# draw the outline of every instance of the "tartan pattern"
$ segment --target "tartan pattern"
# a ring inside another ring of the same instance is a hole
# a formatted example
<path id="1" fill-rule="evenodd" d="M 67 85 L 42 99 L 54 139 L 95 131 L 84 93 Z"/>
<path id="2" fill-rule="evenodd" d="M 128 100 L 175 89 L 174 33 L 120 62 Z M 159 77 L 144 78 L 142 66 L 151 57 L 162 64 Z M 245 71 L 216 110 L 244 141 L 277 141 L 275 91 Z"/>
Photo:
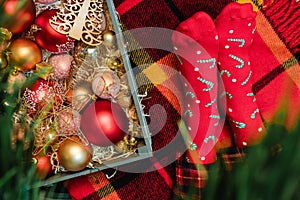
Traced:
<path id="1" fill-rule="evenodd" d="M 300 84 L 299 61 L 299 19 L 300 5 L 297 1 L 281 0 L 275 0 L 271 6 L 258 12 L 257 21 L 257 31 L 254 38 L 253 49 L 250 55 L 253 68 L 253 90 L 256 95 L 259 108 L 266 123 L 271 122 L 277 110 L 281 105 L 283 98 L 289 99 L 287 127 L 292 127 L 300 108 L 299 102 L 300 98 L 299 88 Z M 73 199 L 180 199 L 184 198 L 201 199 L 201 190 L 205 185 L 206 175 L 206 169 L 197 170 L 197 167 L 186 162 L 183 155 L 176 162 L 160 170 L 139 174 L 132 174 L 119 171 L 116 176 L 109 180 L 104 176 L 111 171 L 100 172 L 70 180 L 67 184 L 68 191 Z M 232 1 L 228 0 L 217 1 L 193 0 L 182 1 L 178 0 L 115 0 L 115 5 L 125 27 L 129 29 L 154 26 L 175 29 L 179 23 L 201 10 L 206 12 L 214 19 L 227 4 Z M 153 139 L 153 149 L 159 149 L 168 143 L 173 133 L 177 131 L 176 126 L 176 120 L 180 118 L 178 109 L 176 109 L 176 102 L 172 102 L 172 92 L 153 84 L 150 91 L 151 101 L 145 102 L 146 109 L 156 103 L 163 105 L 168 112 L 168 124 Z M 162 63 L 176 68 L 176 59 L 172 53 L 152 49 L 136 52 L 132 59 L 134 64 L 138 65 L 143 62 L 154 63 L 150 67 L 155 68 L 155 63 Z M 234 152 L 232 153 L 224 153 L 222 156 L 228 168 L 244 154 Z M 144 77 L 151 79 L 151 71 Z M 148 69 L 141 69 L 141 72 L 146 71 Z"/>
<path id="2" fill-rule="evenodd" d="M 202 191 L 205 185 L 207 178 L 207 168 L 202 165 L 198 164 L 190 165 L 185 159 L 185 155 L 181 156 L 176 162 L 176 169 L 175 167 L 176 175 L 176 184 L 173 189 L 173 199 L 184 199 L 189 198 L 196 199 L 200 199 L 202 195 Z"/>

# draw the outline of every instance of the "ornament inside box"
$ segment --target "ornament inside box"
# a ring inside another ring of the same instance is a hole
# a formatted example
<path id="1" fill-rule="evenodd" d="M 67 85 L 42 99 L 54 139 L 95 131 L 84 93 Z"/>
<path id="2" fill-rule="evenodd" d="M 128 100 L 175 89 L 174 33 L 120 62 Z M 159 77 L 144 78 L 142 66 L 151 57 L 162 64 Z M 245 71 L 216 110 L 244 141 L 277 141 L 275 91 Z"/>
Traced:
<path id="1" fill-rule="evenodd" d="M 14 69 L 13 82 L 19 81 L 38 74 L 40 78 L 22 90 L 20 111 L 15 114 L 15 126 L 17 131 L 21 123 L 21 118 L 25 116 L 26 126 L 33 128 L 34 132 L 34 145 L 33 156 L 37 166 L 37 175 L 45 180 L 38 185 L 47 185 L 100 170 L 125 164 L 152 156 L 149 132 L 137 91 L 133 90 L 137 88 L 124 43 L 120 26 L 112 0 L 101 1 L 95 0 L 67 0 L 57 1 L 35 0 L 35 19 L 31 21 L 31 27 L 22 27 L 23 31 L 16 33 L 17 37 L 8 45 L 8 61 Z M 27 55 L 20 52 L 25 48 Z"/>

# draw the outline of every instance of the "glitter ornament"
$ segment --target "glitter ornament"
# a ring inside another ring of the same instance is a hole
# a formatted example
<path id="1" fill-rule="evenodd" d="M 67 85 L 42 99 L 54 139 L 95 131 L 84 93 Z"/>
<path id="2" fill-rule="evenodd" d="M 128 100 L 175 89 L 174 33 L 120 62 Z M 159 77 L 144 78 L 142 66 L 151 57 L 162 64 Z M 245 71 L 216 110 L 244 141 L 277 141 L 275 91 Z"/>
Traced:
<path id="1" fill-rule="evenodd" d="M 72 56 L 68 54 L 62 54 L 58 55 L 54 55 L 50 56 L 48 62 L 53 68 L 53 72 L 55 77 L 59 79 L 63 79 L 69 77 L 70 73 L 71 65 L 73 60 L 74 60 Z"/>
<path id="2" fill-rule="evenodd" d="M 50 106 L 50 110 L 59 105 L 63 102 L 62 96 L 63 94 L 63 90 L 61 86 L 55 82 L 51 81 L 46 81 L 42 79 L 38 79 L 29 90 L 27 87 L 23 95 L 24 102 L 28 107 L 28 111 L 30 114 L 49 106 Z"/>
<path id="3" fill-rule="evenodd" d="M 109 146 L 114 144 L 120 141 L 124 136 L 128 129 L 129 123 L 126 114 L 118 104 L 111 102 L 107 100 L 101 100 L 89 105 L 83 113 L 81 117 L 81 125 L 80 123 L 81 130 L 88 140 L 93 144 L 100 146 Z"/>
<path id="4" fill-rule="evenodd" d="M 119 78 L 113 71 L 109 70 L 103 70 L 98 73 L 95 76 L 93 80 L 92 85 L 93 92 L 101 98 L 105 99 L 112 98 L 116 97 L 118 95 L 120 88 L 120 80 Z M 104 90 L 102 89 L 103 87 L 104 86 Z M 102 91 L 104 92 L 99 92 Z"/>
<path id="5" fill-rule="evenodd" d="M 34 3 L 32 0 L 24 0 L 20 1 L 14 0 L 7 0 L 3 1 L 0 1 L 1 2 L 0 11 L 1 15 L 0 16 L 0 27 L 4 27 L 8 29 L 10 31 L 15 34 L 18 34 L 23 32 L 30 26 L 34 19 L 36 14 L 36 11 Z"/>
<path id="6" fill-rule="evenodd" d="M 84 145 L 81 141 L 78 136 L 72 136 L 61 143 L 58 150 L 57 155 L 59 163 L 67 170 L 70 171 L 78 171 L 82 170 L 87 167 L 87 166 L 92 160 L 92 149 L 90 145 Z"/>
<path id="7" fill-rule="evenodd" d="M 46 10 L 39 14 L 36 19 L 33 26 L 32 25 L 33 34 L 37 43 L 38 43 L 40 47 L 49 51 L 53 53 L 62 53 L 70 51 L 74 46 L 74 40 L 65 35 L 62 34 L 57 32 L 50 26 L 49 21 L 58 11 L 57 9 L 53 9 L 51 10 Z"/>
<path id="8" fill-rule="evenodd" d="M 58 124 L 57 126 L 57 130 L 60 135 L 69 135 L 74 134 L 79 130 L 80 122 L 80 114 L 76 111 L 71 109 L 70 107 L 59 112 L 56 119 Z"/>
<path id="9" fill-rule="evenodd" d="M 42 53 L 40 49 L 36 43 L 29 39 L 23 38 L 18 38 L 12 42 L 8 48 L 8 58 L 10 65 L 21 71 L 28 71 L 34 68 L 36 64 L 42 61 Z"/>

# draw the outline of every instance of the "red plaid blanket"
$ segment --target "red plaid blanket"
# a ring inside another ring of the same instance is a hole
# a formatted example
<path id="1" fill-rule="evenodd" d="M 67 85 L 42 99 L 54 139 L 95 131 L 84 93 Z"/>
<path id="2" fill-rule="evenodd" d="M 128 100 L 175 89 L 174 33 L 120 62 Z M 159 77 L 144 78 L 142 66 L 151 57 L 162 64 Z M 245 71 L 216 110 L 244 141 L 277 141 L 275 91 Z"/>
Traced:
<path id="1" fill-rule="evenodd" d="M 300 109 L 300 94 L 299 90 L 300 84 L 299 62 L 300 56 L 300 39 L 299 35 L 300 29 L 300 3 L 296 0 L 275 0 L 272 4 L 259 11 L 256 19 L 257 27 L 251 57 L 254 84 L 253 90 L 257 98 L 257 102 L 263 118 L 267 123 L 272 121 L 274 116 L 278 109 L 284 106 L 288 109 L 287 127 L 292 127 L 296 120 Z M 106 175 L 112 174 L 115 170 L 108 170 L 70 180 L 65 184 L 73 199 L 178 199 L 189 197 L 198 200 L 201 196 L 201 188 L 205 186 L 206 169 L 200 169 L 196 166 L 192 166 L 180 159 L 164 168 L 159 167 L 164 160 L 160 158 L 153 162 L 159 170 L 143 173 L 129 173 L 118 171 L 113 178 L 107 179 Z M 148 0 L 114 0 L 115 4 L 121 20 L 127 30 L 143 27 L 161 27 L 175 30 L 178 24 L 199 11 L 205 11 L 214 19 L 231 0 L 216 1 L 196 0 L 158 0 L 154 1 Z M 177 121 L 180 117 L 176 102 L 171 91 L 153 83 L 148 92 L 148 99 L 145 103 L 145 111 L 153 105 L 158 104 L 164 107 L 167 112 L 167 122 L 162 129 L 152 138 L 154 151 L 166 146 L 178 131 Z M 133 64 L 138 65 L 144 62 L 154 63 L 141 71 L 151 81 L 158 76 L 156 62 L 176 69 L 178 61 L 173 53 L 154 49 L 147 49 L 134 54 L 132 58 Z M 235 152 L 229 152 L 222 156 L 229 164 L 241 156 Z M 161 116 L 152 116 L 158 123 Z M 168 71 L 162 72 L 171 77 Z M 190 190 L 193 185 L 195 190 Z M 172 40 L 166 36 L 166 40 Z"/>

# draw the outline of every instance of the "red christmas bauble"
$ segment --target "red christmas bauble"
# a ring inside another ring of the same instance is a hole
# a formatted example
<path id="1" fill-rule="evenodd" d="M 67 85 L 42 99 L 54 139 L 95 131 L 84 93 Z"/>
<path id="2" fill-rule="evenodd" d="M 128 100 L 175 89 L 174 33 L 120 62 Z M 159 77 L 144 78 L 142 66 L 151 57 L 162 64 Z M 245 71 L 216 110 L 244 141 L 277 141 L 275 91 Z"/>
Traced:
<path id="1" fill-rule="evenodd" d="M 58 0 L 36 0 L 36 2 L 43 4 L 50 4 L 55 2 Z"/>
<path id="2" fill-rule="evenodd" d="M 53 81 L 47 81 L 42 79 L 38 79 L 30 88 L 31 89 L 26 89 L 23 95 L 24 97 L 25 103 L 28 107 L 28 111 L 30 114 L 35 113 L 35 112 L 48 106 L 52 107 L 49 109 L 53 109 L 53 106 L 61 104 L 63 101 L 62 94 L 63 96 L 63 90 L 61 86 L 57 83 Z"/>
<path id="3" fill-rule="evenodd" d="M 36 19 L 34 23 L 37 27 L 33 34 L 37 43 L 38 43 L 40 47 L 54 53 L 62 53 L 70 51 L 74 46 L 74 40 L 69 37 L 66 35 L 59 33 L 52 28 L 49 21 L 53 16 L 55 16 L 58 11 L 57 9 L 54 9 L 50 10 L 46 10 L 39 14 Z"/>
<path id="4" fill-rule="evenodd" d="M 6 28 L 13 33 L 16 34 L 24 32 L 32 23 L 35 17 L 36 13 L 36 11 L 34 3 L 32 0 L 7 0 L 3 1 L 0 1 L 1 6 L 0 7 L 0 27 L 4 27 Z"/>
<path id="5" fill-rule="evenodd" d="M 46 156 L 38 156 L 34 157 L 36 164 L 36 174 L 38 178 L 43 179 L 47 177 L 47 176 L 51 174 L 52 170 L 52 168 L 51 161 L 49 156 L 45 155 Z"/>
<path id="6" fill-rule="evenodd" d="M 123 139 L 125 133 L 128 129 L 128 119 L 125 113 L 119 105 L 108 100 L 100 100 L 88 106 L 83 113 L 81 118 L 81 122 L 80 126 L 83 133 L 88 140 L 93 144 L 100 146 L 109 146 L 114 144 L 118 142 Z"/>

